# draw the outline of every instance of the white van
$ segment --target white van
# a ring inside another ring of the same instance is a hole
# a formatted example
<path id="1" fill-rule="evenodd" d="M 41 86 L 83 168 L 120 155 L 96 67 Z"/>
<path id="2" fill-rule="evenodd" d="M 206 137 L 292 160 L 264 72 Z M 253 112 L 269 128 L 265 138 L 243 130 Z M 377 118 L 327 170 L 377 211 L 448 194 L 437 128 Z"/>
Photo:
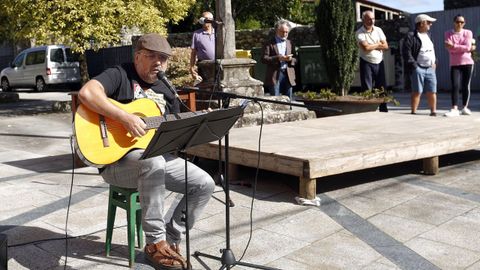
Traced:
<path id="1" fill-rule="evenodd" d="M 44 91 L 50 86 L 66 85 L 68 87 L 79 87 L 81 79 L 80 72 L 79 63 L 73 60 L 73 56 L 70 48 L 60 45 L 49 45 L 30 48 L 19 53 L 9 67 L 2 70 L 0 74 L 1 88 L 5 91 L 9 91 L 13 89 L 22 87 L 29 88 L 33 87 L 38 91 Z"/>

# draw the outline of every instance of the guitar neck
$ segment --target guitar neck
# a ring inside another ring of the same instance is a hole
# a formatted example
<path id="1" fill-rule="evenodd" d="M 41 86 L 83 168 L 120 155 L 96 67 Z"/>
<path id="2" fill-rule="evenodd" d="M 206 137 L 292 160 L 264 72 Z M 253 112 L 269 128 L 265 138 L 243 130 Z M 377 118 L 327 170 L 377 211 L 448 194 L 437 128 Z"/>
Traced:
<path id="1" fill-rule="evenodd" d="M 161 116 L 155 116 L 151 117 L 143 117 L 142 119 L 146 124 L 147 125 L 146 129 L 155 129 L 159 127 L 161 123 L 165 121 L 165 119 Z"/>
<path id="2" fill-rule="evenodd" d="M 202 114 L 204 114 L 204 112 L 185 112 L 181 113 L 169 114 L 160 116 L 142 117 L 142 119 L 146 124 L 147 125 L 146 129 L 155 129 L 159 127 L 162 122 L 180 120 L 178 119 L 183 119 L 191 117 Z"/>

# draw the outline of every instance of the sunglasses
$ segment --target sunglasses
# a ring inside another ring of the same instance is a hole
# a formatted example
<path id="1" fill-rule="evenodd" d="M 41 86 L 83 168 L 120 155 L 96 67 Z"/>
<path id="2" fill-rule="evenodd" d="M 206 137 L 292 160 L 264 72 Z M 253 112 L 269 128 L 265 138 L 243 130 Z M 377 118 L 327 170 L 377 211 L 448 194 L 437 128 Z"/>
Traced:
<path id="1" fill-rule="evenodd" d="M 463 24 L 466 22 L 464 21 L 455 21 L 455 23 L 459 24 Z"/>

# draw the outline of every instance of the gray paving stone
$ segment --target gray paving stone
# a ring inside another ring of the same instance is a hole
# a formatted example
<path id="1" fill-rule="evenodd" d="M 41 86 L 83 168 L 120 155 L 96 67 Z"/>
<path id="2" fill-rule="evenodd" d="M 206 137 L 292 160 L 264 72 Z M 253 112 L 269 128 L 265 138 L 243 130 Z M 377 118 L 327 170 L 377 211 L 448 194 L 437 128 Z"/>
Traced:
<path id="1" fill-rule="evenodd" d="M 300 250 L 293 252 L 286 256 L 289 259 L 307 264 L 315 269 L 360 269 L 372 263 L 382 256 L 373 249 L 350 233 L 344 230 L 343 230 L 314 243 Z"/>
<path id="2" fill-rule="evenodd" d="M 48 251 L 42 249 L 34 245 L 27 245 L 27 246 L 11 248 L 8 250 L 10 258 L 14 258 L 14 260 L 9 261 L 9 269 L 47 269 L 52 268 L 59 265 L 63 263 L 60 258 L 52 254 Z"/>
<path id="3" fill-rule="evenodd" d="M 288 236 L 288 237 L 310 243 L 315 242 L 339 231 L 343 228 L 324 213 L 315 208 L 306 208 L 303 212 L 293 215 L 291 215 L 285 219 L 270 225 L 262 228 L 268 231 L 277 233 Z"/>
<path id="4" fill-rule="evenodd" d="M 478 261 L 467 268 L 465 269 L 470 270 L 479 270 L 480 268 L 480 260 Z"/>
<path id="5" fill-rule="evenodd" d="M 421 235 L 422 238 L 453 245 L 478 252 L 480 252 L 480 243 L 479 239 L 480 231 L 480 207 L 477 208 L 453 219 Z"/>
<path id="6" fill-rule="evenodd" d="M 367 220 L 377 227 L 400 242 L 405 242 L 425 232 L 432 230 L 436 226 L 429 224 L 407 219 L 405 218 L 387 215 L 381 213 L 370 218 Z"/>
<path id="7" fill-rule="evenodd" d="M 477 204 L 467 200 L 457 198 L 453 196 L 443 194 L 436 192 L 431 192 L 418 197 L 385 211 L 385 214 L 406 218 L 434 225 L 439 225 L 474 208 Z"/>
<path id="8" fill-rule="evenodd" d="M 397 269 L 401 269 L 393 263 L 387 259 L 385 258 L 380 258 L 371 264 L 364 267 L 363 270 L 383 270 L 392 269 L 390 270 Z"/>
<path id="9" fill-rule="evenodd" d="M 307 264 L 299 262 L 285 258 L 281 258 L 279 259 L 274 261 L 268 264 L 267 265 L 267 266 L 276 268 L 283 269 L 308 270 L 312 270 L 313 268 Z"/>
<path id="10" fill-rule="evenodd" d="M 362 217 L 367 218 L 382 212 L 395 206 L 401 203 L 409 200 L 427 191 L 427 189 L 397 182 L 393 179 L 381 181 L 359 185 L 352 187 L 348 187 L 338 192 L 330 192 L 325 194 L 331 195 L 338 201 Z M 344 190 L 350 190 L 351 188 L 352 192 L 341 191 Z"/>
<path id="11" fill-rule="evenodd" d="M 407 242 L 406 245 L 424 257 L 437 266 L 442 269 L 464 269 L 468 266 L 480 259 L 480 254 L 476 252 L 462 248 L 421 238 L 422 237 L 417 237 Z"/>

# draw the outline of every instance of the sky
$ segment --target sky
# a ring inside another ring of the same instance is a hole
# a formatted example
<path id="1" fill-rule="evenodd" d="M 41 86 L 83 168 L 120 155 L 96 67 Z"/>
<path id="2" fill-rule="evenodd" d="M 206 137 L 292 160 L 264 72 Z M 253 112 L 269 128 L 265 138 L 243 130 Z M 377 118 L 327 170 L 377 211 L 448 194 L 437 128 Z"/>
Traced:
<path id="1" fill-rule="evenodd" d="M 369 0 L 372 2 L 378 3 L 387 6 L 405 11 L 411 13 L 417 13 L 443 10 L 443 0 Z"/>

